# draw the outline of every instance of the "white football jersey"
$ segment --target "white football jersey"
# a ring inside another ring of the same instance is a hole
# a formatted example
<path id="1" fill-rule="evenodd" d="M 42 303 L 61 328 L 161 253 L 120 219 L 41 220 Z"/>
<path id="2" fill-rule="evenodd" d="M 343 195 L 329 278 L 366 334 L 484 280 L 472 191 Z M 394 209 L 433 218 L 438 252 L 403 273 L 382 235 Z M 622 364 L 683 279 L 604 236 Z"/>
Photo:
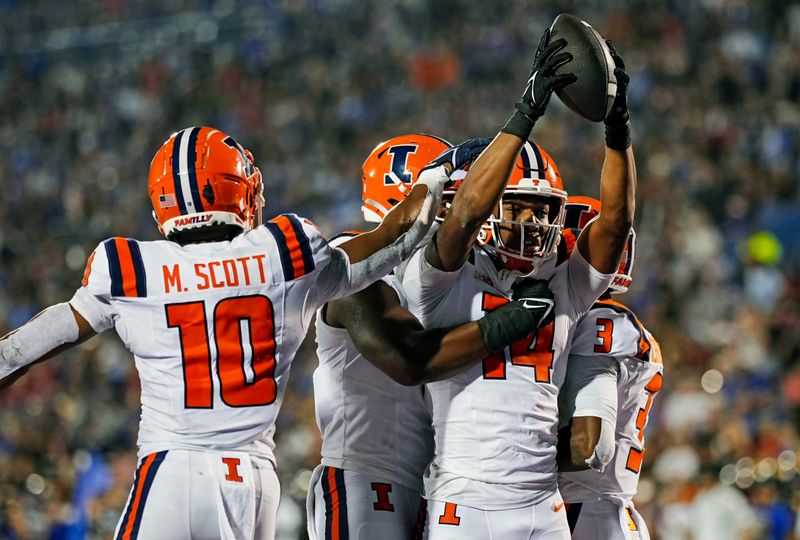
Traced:
<path id="1" fill-rule="evenodd" d="M 402 386 L 363 358 L 351 340 L 346 329 L 328 326 L 319 312 L 316 321 L 316 336 L 319 365 L 314 374 L 314 391 L 317 422 L 323 438 L 322 449 L 322 461 L 324 465 L 357 472 L 375 474 L 409 488 L 421 491 L 423 472 L 431 459 L 433 451 L 433 435 L 430 412 L 423 386 Z M 399 281 L 393 274 L 382 279 L 395 290 L 404 308 L 406 304 Z"/>
<path id="2" fill-rule="evenodd" d="M 329 326 L 322 319 L 321 310 L 318 310 L 315 326 L 319 365 L 314 374 L 314 389 L 316 418 L 323 440 L 321 452 L 323 465 L 368 474 L 373 474 L 421 493 L 423 473 L 433 455 L 433 432 L 431 424 L 430 403 L 422 386 L 405 386 L 397 383 L 363 357 L 353 343 L 346 329 Z M 393 288 L 402 306 L 407 308 L 407 301 L 401 287 L 401 276 L 406 266 L 406 261 L 381 280 Z M 346 233 L 331 240 L 331 245 L 336 245 L 358 233 Z M 423 245 L 430 241 L 430 232 L 423 241 Z"/>
<path id="3" fill-rule="evenodd" d="M 594 470 L 560 473 L 559 478 L 559 488 L 565 501 L 570 503 L 594 500 L 599 497 L 629 499 L 636 493 L 644 452 L 644 431 L 653 400 L 663 383 L 663 364 L 659 345 L 629 308 L 611 299 L 604 299 L 597 302 L 580 322 L 573 340 L 571 355 L 590 357 L 602 356 L 615 358 L 619 366 L 617 385 L 618 400 L 615 437 L 616 441 L 616 451 L 613 460 L 602 473 Z M 580 416 L 600 414 L 583 408 Z"/>
<path id="4" fill-rule="evenodd" d="M 598 273 L 576 250 L 569 260 L 556 268 L 549 282 L 556 300 L 555 321 L 503 352 L 491 356 L 471 368 L 448 379 L 426 385 L 432 400 L 436 453 L 423 481 L 426 499 L 451 502 L 486 510 L 510 509 L 535 504 L 553 493 L 557 485 L 556 452 L 558 416 L 558 390 L 564 378 L 569 345 L 575 326 L 580 318 L 608 286 L 613 276 Z M 513 279 L 497 269 L 493 257 L 483 249 L 475 247 L 467 262 L 456 272 L 443 272 L 430 265 L 425 258 L 423 248 L 416 252 L 405 271 L 403 286 L 411 310 L 426 327 L 448 327 L 476 320 L 509 300 Z"/>
<path id="5" fill-rule="evenodd" d="M 274 461 L 273 427 L 285 390 L 291 362 L 318 307 L 330 299 L 350 294 L 348 257 L 336 254 L 311 222 L 292 214 L 285 214 L 230 241 L 181 245 L 168 241 L 139 241 L 115 237 L 102 242 L 90 257 L 81 287 L 69 303 L 99 332 L 114 327 L 127 348 L 133 353 L 141 384 L 141 417 L 138 441 L 140 457 L 167 449 L 235 449 L 248 451 Z"/>

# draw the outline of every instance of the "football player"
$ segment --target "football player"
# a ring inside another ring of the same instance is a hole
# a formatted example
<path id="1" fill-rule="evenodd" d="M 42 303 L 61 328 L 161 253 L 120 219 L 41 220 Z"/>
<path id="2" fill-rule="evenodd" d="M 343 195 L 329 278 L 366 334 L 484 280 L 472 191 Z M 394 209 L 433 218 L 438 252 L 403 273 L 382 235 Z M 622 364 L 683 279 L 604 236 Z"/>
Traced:
<path id="1" fill-rule="evenodd" d="M 480 360 L 532 332 L 551 311 L 552 293 L 542 279 L 527 290 L 528 307 L 514 301 L 476 321 L 453 328 L 424 330 L 414 316 L 405 309 L 405 299 L 400 284 L 402 268 L 397 267 L 394 272 L 355 295 L 329 302 L 319 310 L 316 323 L 317 352 L 320 364 L 314 375 L 316 415 L 322 436 L 322 464 L 315 470 L 309 489 L 308 521 L 310 538 L 382 538 L 388 540 L 406 540 L 413 537 L 420 503 L 422 475 L 432 456 L 433 438 L 429 408 L 423 388 L 415 385 L 448 376 Z M 395 137 L 378 145 L 363 164 L 363 210 L 366 221 L 380 221 L 406 194 L 424 166 L 436 158 L 448 161 L 459 169 L 474 158 L 488 144 L 488 140 L 469 141 L 452 149 L 442 140 L 429 135 L 414 134 Z"/>
<path id="2" fill-rule="evenodd" d="M 653 399 L 663 385 L 663 365 L 659 345 L 630 309 L 612 299 L 611 295 L 626 292 L 630 283 L 635 253 L 635 233 L 632 228 L 625 251 L 616 274 L 608 289 L 578 323 L 570 352 L 567 374 L 559 399 L 562 428 L 559 439 L 562 448 L 560 460 L 559 488 L 566 504 L 568 519 L 573 539 L 646 540 L 649 536 L 646 524 L 633 505 L 644 453 L 644 431 Z M 600 201 L 586 197 L 570 197 L 567 202 L 565 226 L 581 230 L 601 212 Z M 586 462 L 595 455 L 605 470 L 592 470 Z"/>
<path id="3" fill-rule="evenodd" d="M 523 276 L 547 277 L 555 298 L 555 320 L 511 347 L 446 380 L 426 384 L 432 400 L 435 453 L 424 479 L 424 496 L 428 503 L 422 537 L 430 539 L 491 538 L 518 539 L 568 539 L 570 535 L 563 502 L 557 488 L 558 389 L 564 380 L 569 344 L 577 322 L 611 283 L 630 230 L 634 209 L 635 171 L 626 100 L 627 76 L 616 54 L 618 91 L 606 124 L 606 149 L 600 184 L 603 213 L 582 232 L 572 255 L 558 267 L 555 257 L 563 223 L 566 194 L 555 161 L 542 147 L 527 140 L 536 120 L 543 115 L 552 92 L 574 80 L 563 40 L 550 41 L 547 30 L 539 43 L 528 83 L 514 115 L 471 167 L 432 243 L 426 244 L 411 257 L 402 282 L 411 310 L 426 328 L 450 326 L 477 319 L 508 302 Z M 474 243 L 488 217 L 489 227 L 483 231 L 483 245 Z"/>
<path id="4" fill-rule="evenodd" d="M 0 340 L 0 379 L 8 385 L 35 363 L 113 327 L 134 356 L 141 383 L 141 419 L 138 440 L 139 463 L 130 495 L 116 530 L 117 539 L 240 539 L 273 537 L 279 493 L 275 464 L 273 434 L 291 363 L 317 308 L 332 299 L 352 294 L 387 273 L 408 255 L 431 226 L 448 176 L 444 166 L 428 169 L 408 195 L 375 229 L 332 248 L 309 220 L 287 213 L 261 224 L 263 180 L 250 152 L 225 133 L 209 127 L 192 127 L 173 133 L 157 152 L 150 166 L 149 193 L 158 227 L 167 240 L 147 242 L 113 237 L 100 244 L 90 256 L 81 286 L 70 301 L 52 306 Z"/>

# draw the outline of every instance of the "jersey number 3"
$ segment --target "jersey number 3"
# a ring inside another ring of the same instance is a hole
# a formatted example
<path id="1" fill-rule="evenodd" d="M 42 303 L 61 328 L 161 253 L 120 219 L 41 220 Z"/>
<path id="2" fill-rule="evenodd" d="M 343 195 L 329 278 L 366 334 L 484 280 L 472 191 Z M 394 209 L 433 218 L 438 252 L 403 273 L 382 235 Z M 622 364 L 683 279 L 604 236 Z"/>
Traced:
<path id="1" fill-rule="evenodd" d="M 554 359 L 553 340 L 554 322 L 550 322 L 522 340 L 515 342 L 510 348 L 510 361 L 513 365 L 534 367 L 534 378 L 537 383 L 551 383 L 551 371 Z M 506 379 L 506 359 L 503 354 L 509 354 L 509 347 L 501 352 L 493 353 L 483 360 L 483 379 Z M 490 312 L 509 302 L 507 298 L 483 292 L 482 309 L 486 312 Z"/>
<path id="2" fill-rule="evenodd" d="M 245 407 L 269 405 L 275 401 L 277 386 L 274 378 L 275 364 L 275 346 L 273 308 L 269 299 L 261 295 L 225 298 L 215 305 L 213 315 L 213 334 L 211 339 L 206 316 L 205 302 L 201 301 L 165 305 L 168 328 L 179 329 L 182 354 L 186 408 L 213 408 L 212 360 L 209 341 L 213 338 L 216 346 L 217 370 L 221 400 L 230 407 Z"/>

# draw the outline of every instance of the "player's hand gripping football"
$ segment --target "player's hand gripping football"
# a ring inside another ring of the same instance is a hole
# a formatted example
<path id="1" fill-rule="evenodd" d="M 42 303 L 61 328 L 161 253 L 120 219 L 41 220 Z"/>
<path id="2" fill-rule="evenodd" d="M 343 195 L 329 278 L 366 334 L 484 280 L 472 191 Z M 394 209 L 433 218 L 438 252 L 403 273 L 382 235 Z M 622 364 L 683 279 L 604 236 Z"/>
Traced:
<path id="1" fill-rule="evenodd" d="M 576 76 L 571 73 L 556 74 L 556 70 L 572 60 L 572 54 L 565 52 L 560 52 L 568 43 L 562 38 L 549 43 L 550 33 L 549 27 L 541 37 L 527 83 L 520 102 L 515 103 L 515 113 L 501 131 L 527 139 L 535 123 L 544 113 L 553 92 L 577 80 Z"/>
<path id="2" fill-rule="evenodd" d="M 489 352 L 496 352 L 527 336 L 536 330 L 552 321 L 554 317 L 554 295 L 550 289 L 547 281 L 536 279 L 524 279 L 513 286 L 513 300 L 501 306 L 477 321 L 483 337 L 486 348 Z"/>
<path id="3" fill-rule="evenodd" d="M 629 114 L 627 98 L 627 94 L 630 78 L 625 69 L 625 64 L 610 40 L 605 40 L 615 64 L 614 74 L 617 81 L 617 93 L 611 108 L 604 121 L 606 128 L 606 145 L 610 148 L 618 150 L 624 150 L 631 144 L 629 123 Z"/>

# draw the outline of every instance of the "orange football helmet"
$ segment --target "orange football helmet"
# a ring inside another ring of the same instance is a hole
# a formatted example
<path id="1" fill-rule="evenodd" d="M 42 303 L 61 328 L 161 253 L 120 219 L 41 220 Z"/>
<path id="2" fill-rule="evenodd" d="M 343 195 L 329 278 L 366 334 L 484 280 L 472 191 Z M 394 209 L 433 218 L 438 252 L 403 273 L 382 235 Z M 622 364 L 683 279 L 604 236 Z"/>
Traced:
<path id="1" fill-rule="evenodd" d="M 261 209 L 264 205 L 262 175 L 255 165 L 252 154 L 227 134 L 209 127 L 190 127 L 172 134 L 156 153 L 151 163 L 148 184 L 148 192 L 153 208 L 153 214 L 161 232 L 168 239 L 174 239 L 186 231 L 218 225 L 237 227 L 248 231 L 259 223 Z"/>
<path id="2" fill-rule="evenodd" d="M 395 137 L 378 144 L 365 161 L 362 167 L 362 211 L 365 221 L 379 223 L 393 207 L 406 196 L 422 168 L 452 146 L 448 141 L 432 135 L 414 133 Z"/>
<path id="3" fill-rule="evenodd" d="M 567 199 L 565 218 L 565 227 L 582 230 L 585 226 L 599 215 L 601 208 L 601 201 L 590 197 L 580 196 L 574 196 Z M 635 255 L 636 234 L 632 227 L 616 274 L 609 287 L 614 295 L 626 292 L 632 280 L 632 273 Z"/>
<path id="4" fill-rule="evenodd" d="M 557 165 L 551 156 L 538 144 L 526 140 L 513 168 L 505 190 L 496 209 L 487 222 L 490 227 L 490 232 L 482 231 L 479 239 L 489 250 L 494 252 L 506 269 L 525 275 L 533 275 L 543 262 L 556 255 L 561 231 L 564 225 L 564 214 L 567 195 Z M 506 219 L 503 214 L 503 206 L 505 201 L 519 196 L 547 198 L 550 205 L 548 224 L 529 221 L 514 221 Z M 509 246 L 504 244 L 500 235 L 500 227 L 521 227 L 520 241 L 518 246 Z M 539 248 L 532 251 L 526 248 L 526 237 L 532 234 L 541 234 L 543 239 Z"/>

